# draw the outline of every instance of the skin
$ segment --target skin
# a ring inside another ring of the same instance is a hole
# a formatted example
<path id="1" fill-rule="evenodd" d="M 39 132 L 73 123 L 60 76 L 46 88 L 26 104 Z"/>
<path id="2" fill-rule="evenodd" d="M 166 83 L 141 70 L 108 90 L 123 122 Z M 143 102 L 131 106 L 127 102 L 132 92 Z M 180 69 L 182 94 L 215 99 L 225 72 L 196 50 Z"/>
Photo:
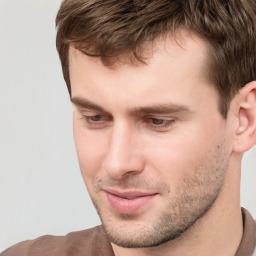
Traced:
<path id="1" fill-rule="evenodd" d="M 71 46 L 70 51 L 70 73 L 74 114 L 74 137 L 81 171 L 89 193 L 102 221 L 113 247 L 115 256 L 143 255 L 234 255 L 239 245 L 242 235 L 242 221 L 239 198 L 240 169 L 242 148 L 239 143 L 237 134 L 241 123 L 246 127 L 246 122 L 239 122 L 239 110 L 243 97 L 238 97 L 232 101 L 228 117 L 225 121 L 218 110 L 218 95 L 213 85 L 206 79 L 207 47 L 205 43 L 195 36 L 183 32 L 181 47 L 170 37 L 156 40 L 154 53 L 148 60 L 147 65 L 141 64 L 118 63 L 111 68 L 103 65 L 99 59 L 86 56 Z M 133 213 L 120 213 L 114 210 L 107 199 L 107 192 L 110 188 L 123 192 L 132 190 L 154 194 L 151 200 Z"/>

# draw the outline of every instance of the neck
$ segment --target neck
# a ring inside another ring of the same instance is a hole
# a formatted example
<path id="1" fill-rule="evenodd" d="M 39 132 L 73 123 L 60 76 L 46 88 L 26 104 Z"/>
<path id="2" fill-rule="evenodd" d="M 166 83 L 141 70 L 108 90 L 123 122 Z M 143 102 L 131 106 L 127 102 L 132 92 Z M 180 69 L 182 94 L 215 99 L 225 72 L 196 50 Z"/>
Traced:
<path id="1" fill-rule="evenodd" d="M 158 246 L 150 248 L 123 248 L 116 245 L 112 244 L 113 249 L 116 256 L 130 256 L 134 255 L 139 256 L 174 256 L 183 255 L 190 256 L 195 255 L 199 256 L 203 255 L 214 256 L 216 255 L 221 256 L 234 256 L 242 238 L 243 230 L 242 215 L 240 205 L 240 195 L 239 191 L 240 183 L 240 168 L 237 168 L 239 165 L 238 161 L 232 161 L 235 163 L 228 169 L 225 183 L 215 203 L 207 213 L 203 216 L 190 228 L 178 238 Z"/>

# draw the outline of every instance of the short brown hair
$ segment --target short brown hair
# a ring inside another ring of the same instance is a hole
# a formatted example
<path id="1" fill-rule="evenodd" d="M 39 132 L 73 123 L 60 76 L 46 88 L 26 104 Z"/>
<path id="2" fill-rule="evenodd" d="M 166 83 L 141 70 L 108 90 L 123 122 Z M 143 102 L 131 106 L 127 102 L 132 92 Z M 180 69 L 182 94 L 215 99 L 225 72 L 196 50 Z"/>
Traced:
<path id="1" fill-rule="evenodd" d="M 143 43 L 154 40 L 160 36 L 172 34 L 182 29 L 186 29 L 193 32 L 205 41 L 209 46 L 209 60 L 208 77 L 215 86 L 220 96 L 219 109 L 224 118 L 226 118 L 231 100 L 243 85 L 255 79 L 256 65 L 256 0 L 251 0 L 63 0 L 56 18 L 57 36 L 56 43 L 62 65 L 63 73 L 70 95 L 71 91 L 69 72 L 68 50 L 71 44 L 84 53 L 90 56 L 99 57 L 105 65 L 111 65 L 115 58 L 125 53 L 130 53 L 137 61 L 144 62 L 144 57 L 142 53 Z"/>

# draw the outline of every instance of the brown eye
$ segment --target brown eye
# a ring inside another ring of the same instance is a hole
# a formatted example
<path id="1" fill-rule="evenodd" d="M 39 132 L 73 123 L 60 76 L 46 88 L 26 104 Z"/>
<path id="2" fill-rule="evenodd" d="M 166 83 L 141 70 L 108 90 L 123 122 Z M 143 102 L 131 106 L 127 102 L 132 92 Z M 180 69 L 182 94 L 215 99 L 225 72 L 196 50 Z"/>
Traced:
<path id="1" fill-rule="evenodd" d="M 166 131 L 172 126 L 175 121 L 175 119 L 162 118 L 148 117 L 145 121 L 149 128 L 153 130 L 158 132 L 162 132 Z"/>
<path id="2" fill-rule="evenodd" d="M 101 115 L 95 115 L 93 116 L 88 116 L 86 117 L 88 121 L 91 121 L 96 122 L 104 120 L 104 117 Z"/>
<path id="3" fill-rule="evenodd" d="M 150 119 L 152 123 L 152 124 L 157 125 L 164 125 L 166 122 L 167 121 L 169 120 L 160 119 L 152 118 L 150 118 Z"/>
<path id="4" fill-rule="evenodd" d="M 86 126 L 90 129 L 101 129 L 108 126 L 110 121 L 112 120 L 110 116 L 106 115 L 97 114 L 95 115 L 84 115 L 83 118 L 86 122 Z"/>

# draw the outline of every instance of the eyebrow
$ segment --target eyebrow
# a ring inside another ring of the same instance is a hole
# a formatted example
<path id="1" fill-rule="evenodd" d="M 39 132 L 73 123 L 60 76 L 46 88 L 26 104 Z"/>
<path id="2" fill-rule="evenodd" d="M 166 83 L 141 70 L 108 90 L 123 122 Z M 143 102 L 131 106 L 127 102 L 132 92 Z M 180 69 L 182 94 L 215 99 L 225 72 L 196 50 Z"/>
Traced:
<path id="1" fill-rule="evenodd" d="M 140 107 L 136 108 L 138 107 L 132 108 L 130 112 L 135 115 L 146 114 L 168 114 L 182 112 L 192 112 L 189 108 L 188 106 L 174 103 L 165 103 L 161 104 L 155 104 L 151 106 Z"/>
<path id="2" fill-rule="evenodd" d="M 190 113 L 192 112 L 190 108 L 186 105 L 174 103 L 161 103 L 159 104 L 154 104 L 151 106 L 134 107 L 134 108 L 128 110 L 129 113 L 133 115 L 152 114 L 168 114 L 182 112 L 186 112 Z M 99 112 L 109 112 L 106 110 L 100 106 L 84 98 L 78 97 L 71 97 L 71 102 L 75 105 L 79 107 L 98 111 Z"/>
<path id="3" fill-rule="evenodd" d="M 72 103 L 77 106 L 83 108 L 94 110 L 102 112 L 108 112 L 105 109 L 94 103 L 84 98 L 78 97 L 72 97 L 71 100 Z"/>

